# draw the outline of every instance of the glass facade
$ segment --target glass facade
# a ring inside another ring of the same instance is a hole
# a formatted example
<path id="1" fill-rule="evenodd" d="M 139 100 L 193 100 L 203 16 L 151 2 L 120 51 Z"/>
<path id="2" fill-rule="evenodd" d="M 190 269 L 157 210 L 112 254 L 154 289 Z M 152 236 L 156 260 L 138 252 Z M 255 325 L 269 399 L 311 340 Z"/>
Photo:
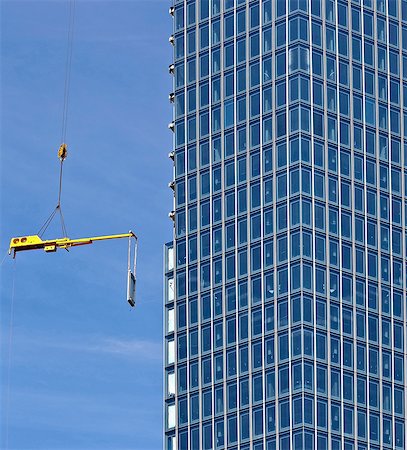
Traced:
<path id="1" fill-rule="evenodd" d="M 363 450 L 406 449 L 406 356 L 407 90 L 407 0 L 177 0 L 170 9 L 173 20 L 174 61 L 169 68 L 174 80 L 174 116 L 170 127 L 174 133 L 174 179 L 173 242 L 165 246 L 165 353 L 164 446 L 166 450 L 208 449 L 271 450 Z"/>

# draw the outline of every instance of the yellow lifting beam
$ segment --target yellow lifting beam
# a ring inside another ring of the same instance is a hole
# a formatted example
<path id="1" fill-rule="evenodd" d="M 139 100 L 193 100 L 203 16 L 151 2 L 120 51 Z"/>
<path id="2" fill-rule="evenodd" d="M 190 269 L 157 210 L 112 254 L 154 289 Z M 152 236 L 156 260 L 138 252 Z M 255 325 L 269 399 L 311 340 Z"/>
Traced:
<path id="1" fill-rule="evenodd" d="M 48 240 L 43 240 L 37 235 L 18 237 L 12 238 L 10 242 L 9 253 L 10 255 L 14 251 L 13 257 L 15 257 L 17 252 L 29 250 L 42 249 L 46 252 L 54 252 L 59 248 L 67 250 L 72 247 L 91 244 L 96 241 L 125 238 L 133 238 L 137 239 L 136 235 L 131 231 L 128 233 L 93 237 L 76 239 L 70 239 L 67 237 Z"/>

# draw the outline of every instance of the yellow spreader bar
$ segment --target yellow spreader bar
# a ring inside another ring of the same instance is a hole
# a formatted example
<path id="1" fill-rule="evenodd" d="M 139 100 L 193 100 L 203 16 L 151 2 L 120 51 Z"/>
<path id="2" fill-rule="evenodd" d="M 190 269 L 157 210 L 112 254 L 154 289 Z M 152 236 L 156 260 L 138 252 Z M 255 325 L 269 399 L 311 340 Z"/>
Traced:
<path id="1" fill-rule="evenodd" d="M 91 244 L 95 241 L 114 239 L 127 238 L 132 237 L 136 238 L 136 235 L 131 231 L 128 233 L 93 237 L 76 239 L 70 239 L 67 237 L 49 240 L 43 240 L 37 235 L 18 237 L 12 238 L 10 242 L 9 253 L 10 255 L 14 251 L 13 257 L 15 257 L 16 253 L 20 251 L 42 249 L 46 252 L 54 252 L 59 248 L 64 249 L 68 249 L 71 247 Z"/>

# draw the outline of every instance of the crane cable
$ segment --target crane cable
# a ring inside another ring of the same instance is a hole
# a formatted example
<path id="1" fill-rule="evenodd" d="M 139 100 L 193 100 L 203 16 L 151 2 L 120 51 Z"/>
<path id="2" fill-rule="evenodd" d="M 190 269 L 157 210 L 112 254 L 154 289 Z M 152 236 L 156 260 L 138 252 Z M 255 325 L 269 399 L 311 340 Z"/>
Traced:
<path id="1" fill-rule="evenodd" d="M 72 62 L 73 38 L 74 31 L 75 15 L 76 0 L 70 0 L 69 5 L 68 33 L 68 39 L 65 69 L 64 97 L 63 104 L 62 119 L 61 142 L 64 143 L 66 139 L 68 112 L 70 89 L 71 68 Z"/>
<path id="2" fill-rule="evenodd" d="M 14 309 L 15 289 L 16 267 L 16 260 L 14 260 L 12 272 L 12 283 L 11 302 L 10 309 L 9 332 L 8 352 L 7 369 L 6 389 L 5 408 L 5 450 L 9 449 L 9 425 L 10 411 L 11 377 L 12 355 L 13 334 L 14 326 Z"/>
<path id="3" fill-rule="evenodd" d="M 73 44 L 75 17 L 76 0 L 69 0 L 68 36 L 67 41 L 67 47 L 65 67 L 65 72 L 64 93 L 62 113 L 61 144 L 58 152 L 58 156 L 60 160 L 59 185 L 58 192 L 58 200 L 55 208 L 37 233 L 40 237 L 44 234 L 50 224 L 57 213 L 60 215 L 61 225 L 63 236 L 67 237 L 67 232 L 61 206 L 62 185 L 63 175 L 63 163 L 67 156 L 67 147 L 66 140 L 70 92 L 71 70 L 72 62 Z"/>

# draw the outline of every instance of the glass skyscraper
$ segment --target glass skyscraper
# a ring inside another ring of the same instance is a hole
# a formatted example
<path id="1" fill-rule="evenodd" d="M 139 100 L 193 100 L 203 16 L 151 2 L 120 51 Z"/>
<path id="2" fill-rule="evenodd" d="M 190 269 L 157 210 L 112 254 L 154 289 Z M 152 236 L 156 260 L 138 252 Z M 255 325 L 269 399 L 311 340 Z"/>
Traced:
<path id="1" fill-rule="evenodd" d="M 174 60 L 169 69 L 174 81 L 174 116 L 170 127 L 174 133 L 174 174 L 173 241 L 165 247 L 165 349 L 164 448 L 168 450 L 228 449 L 239 450 L 370 450 L 406 448 L 406 386 L 407 126 L 407 0 L 177 0 L 170 9 L 173 21 Z"/>

